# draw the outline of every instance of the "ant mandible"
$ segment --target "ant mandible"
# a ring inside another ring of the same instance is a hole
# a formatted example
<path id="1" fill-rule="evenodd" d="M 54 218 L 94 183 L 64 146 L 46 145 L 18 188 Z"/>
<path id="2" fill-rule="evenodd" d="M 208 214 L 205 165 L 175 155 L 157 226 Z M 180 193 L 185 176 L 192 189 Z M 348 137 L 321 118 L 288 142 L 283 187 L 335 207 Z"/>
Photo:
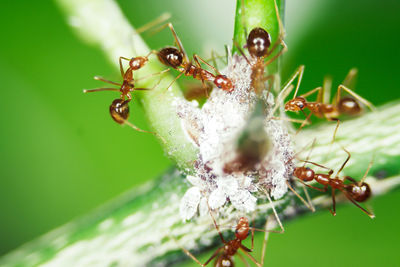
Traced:
<path id="1" fill-rule="evenodd" d="M 371 218 L 375 218 L 375 215 L 360 206 L 357 202 L 365 202 L 370 198 L 371 194 L 370 186 L 364 181 L 372 165 L 373 161 L 371 161 L 362 179 L 358 181 L 349 176 L 345 176 L 342 181 L 339 177 L 339 175 L 349 160 L 351 156 L 350 152 L 343 148 L 343 149 L 348 155 L 348 156 L 337 173 L 334 178 L 331 177 L 334 171 L 331 169 L 319 164 L 306 160 L 302 167 L 296 167 L 293 173 L 294 176 L 298 178 L 300 182 L 306 186 L 323 192 L 327 191 L 329 186 L 331 187 L 332 203 L 333 201 L 331 213 L 335 216 L 336 214 L 336 206 L 335 193 L 336 189 L 342 192 L 345 196 L 349 200 Z M 328 174 L 316 173 L 309 167 L 305 167 L 305 163 L 309 163 L 328 170 Z M 322 185 L 323 185 L 323 188 L 316 187 L 305 183 L 313 180 Z M 351 182 L 349 184 L 345 184 L 346 180 Z"/>
<path id="2" fill-rule="evenodd" d="M 269 33 L 264 29 L 260 27 L 253 28 L 250 32 L 248 36 L 246 36 L 246 47 L 251 57 L 255 58 L 256 62 L 251 63 L 238 44 L 234 42 L 235 45 L 252 69 L 251 78 L 251 87 L 253 87 L 258 96 L 264 89 L 266 80 L 270 80 L 268 88 L 268 94 L 270 91 L 274 81 L 274 74 L 264 76 L 265 68 L 266 67 L 287 51 L 287 46 L 284 41 L 285 32 L 280 18 L 276 0 L 274 1 L 275 10 L 279 26 L 279 37 L 271 47 L 271 38 Z M 282 45 L 282 49 L 275 55 L 266 62 L 264 61 L 279 47 L 277 46 Z M 244 11 L 243 0 L 242 1 L 242 5 L 243 17 L 244 15 Z M 244 25 L 245 33 L 246 35 L 246 26 Z M 243 24 L 244 24 L 244 20 L 242 20 Z"/>
<path id="3" fill-rule="evenodd" d="M 157 54 L 159 61 L 165 65 L 173 68 L 179 71 L 180 73 L 171 83 L 167 88 L 167 89 L 180 77 L 184 74 L 186 76 L 192 76 L 196 79 L 202 81 L 204 88 L 204 81 L 211 81 L 219 88 L 226 91 L 231 92 L 234 88 L 232 81 L 224 75 L 220 74 L 218 70 L 213 66 L 208 63 L 198 55 L 194 54 L 193 57 L 195 65 L 192 64 L 187 55 L 180 40 L 175 31 L 172 24 L 170 22 L 161 28 L 169 27 L 172 33 L 176 43 L 179 48 L 171 47 L 162 48 Z M 207 65 L 215 71 L 217 75 L 211 73 L 201 67 L 200 61 Z"/>
<path id="4" fill-rule="evenodd" d="M 336 133 L 340 124 L 339 115 L 356 115 L 361 113 L 362 109 L 357 101 L 357 100 L 367 106 L 372 110 L 376 109 L 371 103 L 357 94 L 347 87 L 352 84 L 357 74 L 357 69 L 354 68 L 350 70 L 342 84 L 338 86 L 336 97 L 334 97 L 331 103 L 326 103 L 325 94 L 329 95 L 331 82 L 330 80 L 325 79 L 323 86 L 315 88 L 300 96 L 297 96 L 299 87 L 304 71 L 304 65 L 301 65 L 296 71 L 286 84 L 281 92 L 288 95 L 293 88 L 290 84 L 298 77 L 295 93 L 292 99 L 285 104 L 285 110 L 294 112 L 301 111 L 306 116 L 306 120 L 304 122 L 308 122 L 309 117 L 313 114 L 320 118 L 324 118 L 330 121 L 337 121 L 337 123 L 333 136 L 332 144 L 335 139 Z M 308 102 L 305 97 L 315 93 L 318 92 L 316 102 Z M 346 97 L 341 97 L 342 89 L 353 97 L 344 96 Z M 305 113 L 305 108 L 310 110 L 309 116 Z M 306 124 L 303 122 L 298 131 Z"/>
<path id="5" fill-rule="evenodd" d="M 83 91 L 84 93 L 104 91 L 114 91 L 121 92 L 120 98 L 113 101 L 109 108 L 110 114 L 114 121 L 120 124 L 126 124 L 138 131 L 143 132 L 150 133 L 156 135 L 156 133 L 143 130 L 139 128 L 133 124 L 127 121 L 129 114 L 129 103 L 132 99 L 131 92 L 138 90 L 151 90 L 151 88 L 141 88 L 135 87 L 135 80 L 133 77 L 133 72 L 145 66 L 148 61 L 148 57 L 156 51 L 151 51 L 148 55 L 144 56 L 140 56 L 129 59 L 125 57 L 119 57 L 119 63 L 121 75 L 123 79 L 122 84 L 104 79 L 104 78 L 97 76 L 94 77 L 95 80 L 99 80 L 113 85 L 119 86 L 119 88 L 104 88 L 88 89 Z M 157 73 L 154 73 L 140 79 L 143 79 L 162 74 L 170 70 L 168 69 Z M 128 69 L 124 72 L 122 61 L 125 60 L 129 61 L 129 65 Z M 157 86 L 161 80 L 160 81 L 154 86 Z"/>

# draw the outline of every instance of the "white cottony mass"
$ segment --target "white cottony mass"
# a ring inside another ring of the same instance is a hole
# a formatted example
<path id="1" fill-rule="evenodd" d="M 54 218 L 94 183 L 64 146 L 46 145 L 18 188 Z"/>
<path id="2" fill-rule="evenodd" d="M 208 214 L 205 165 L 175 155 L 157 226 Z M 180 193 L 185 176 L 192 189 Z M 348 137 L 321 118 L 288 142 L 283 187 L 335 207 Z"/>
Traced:
<path id="1" fill-rule="evenodd" d="M 234 56 L 229 62 L 225 73 L 233 82 L 236 88 L 231 92 L 227 92 L 215 87 L 206 103 L 200 108 L 197 103 L 180 100 L 175 101 L 176 109 L 182 121 L 182 126 L 188 138 L 199 147 L 198 159 L 195 164 L 195 175 L 187 176 L 188 181 L 193 185 L 185 194 L 181 201 L 180 211 L 182 219 L 187 220 L 193 217 L 198 211 L 200 201 L 206 199 L 211 209 L 219 209 L 230 203 L 236 209 L 246 213 L 254 211 L 258 196 L 264 196 L 267 190 L 274 199 L 281 198 L 287 191 L 286 182 L 293 170 L 292 160 L 294 156 L 289 135 L 283 121 L 269 118 L 268 114 L 274 107 L 273 94 L 265 94 L 263 98 L 267 105 L 267 114 L 262 124 L 271 144 L 268 152 L 256 167 L 255 170 L 229 173 L 224 172 L 224 166 L 237 157 L 237 141 L 254 109 L 257 98 L 251 86 L 251 68 L 244 58 L 240 56 Z"/>

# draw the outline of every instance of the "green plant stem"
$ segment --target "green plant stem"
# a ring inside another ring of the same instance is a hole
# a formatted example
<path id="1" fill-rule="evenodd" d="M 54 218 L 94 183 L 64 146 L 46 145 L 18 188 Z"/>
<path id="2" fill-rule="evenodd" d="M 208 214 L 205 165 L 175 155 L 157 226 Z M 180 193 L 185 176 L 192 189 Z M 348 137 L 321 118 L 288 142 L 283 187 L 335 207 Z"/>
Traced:
<path id="1" fill-rule="evenodd" d="M 207 241 L 211 239 L 218 242 L 216 230 L 212 230 L 210 216 L 204 216 L 183 224 L 179 215 L 179 201 L 187 187 L 184 178 L 175 171 L 171 171 L 159 179 L 148 184 L 144 187 L 128 193 L 112 203 L 98 210 L 94 214 L 68 224 L 46 235 L 19 248 L 0 259 L 0 266 L 32 266 L 40 264 L 44 266 L 81 266 L 101 264 L 111 266 L 119 266 L 132 265 L 137 266 L 152 265 L 156 262 L 166 264 L 185 256 L 171 236 L 173 236 L 188 249 L 198 248 L 202 250 L 213 246 Z M 365 116 L 343 122 L 337 135 L 338 142 L 350 150 L 352 157 L 341 175 L 352 175 L 357 180 L 362 177 L 371 158 L 375 153 L 375 161 L 367 180 L 373 191 L 374 197 L 400 186 L 400 135 L 400 117 L 398 113 L 400 102 L 379 108 L 377 112 L 369 113 Z M 312 160 L 338 170 L 346 155 L 341 156 L 342 149 L 336 145 L 329 148 L 334 123 L 330 125 L 325 124 L 311 129 L 304 130 L 297 136 L 297 140 L 302 140 L 300 146 L 311 143 L 315 136 L 318 140 L 312 154 Z M 301 215 L 305 208 L 293 195 L 289 194 L 283 200 L 274 201 L 280 212 L 294 219 Z M 271 209 L 269 203 L 259 200 L 256 213 L 258 225 L 262 225 Z M 319 192 L 313 190 L 313 202 L 318 209 L 331 205 L 329 193 L 321 196 Z M 226 224 L 239 215 L 237 211 L 230 209 L 228 218 L 219 218 L 220 224 Z M 374 174 L 388 173 L 387 179 L 375 178 Z M 287 204 L 292 197 L 297 203 Z"/>
<path id="2" fill-rule="evenodd" d="M 119 69 L 118 57 L 122 56 L 129 57 L 140 56 L 145 56 L 151 51 L 141 38 L 135 31 L 124 16 L 116 3 L 111 0 L 57 0 L 65 13 L 69 22 L 77 31 L 83 39 L 92 44 L 100 46 L 110 62 Z M 182 129 L 181 124 L 176 111 L 176 107 L 172 104 L 178 99 L 184 99 L 177 83 L 173 84 L 167 93 L 166 89 L 173 79 L 171 75 L 164 75 L 161 83 L 152 90 L 140 94 L 135 93 L 134 97 L 139 97 L 148 120 L 154 131 L 161 137 L 162 143 L 167 153 L 178 165 L 182 169 L 191 168 L 191 163 L 195 160 L 197 153 L 197 149 L 186 137 Z M 159 72 L 165 69 L 160 63 L 151 56 L 150 60 L 142 70 L 135 72 L 142 77 L 151 74 Z M 155 77 L 144 83 L 139 83 L 138 87 L 152 87 L 161 78 Z"/>
<path id="3" fill-rule="evenodd" d="M 236 11 L 235 25 L 234 32 L 234 38 L 233 38 L 240 47 L 243 47 L 246 43 L 247 38 L 246 33 L 248 34 L 252 29 L 256 27 L 260 27 L 266 30 L 270 34 L 271 38 L 272 44 L 278 39 L 279 33 L 279 27 L 275 9 L 275 4 L 274 0 L 237 0 Z M 268 68 L 269 72 L 273 73 L 277 72 L 278 64 L 273 62 Z M 281 8 L 281 0 L 276 0 L 277 5 L 279 9 L 281 19 L 283 18 L 284 8 Z M 237 48 L 235 45 L 233 48 L 233 52 L 238 52 Z"/>

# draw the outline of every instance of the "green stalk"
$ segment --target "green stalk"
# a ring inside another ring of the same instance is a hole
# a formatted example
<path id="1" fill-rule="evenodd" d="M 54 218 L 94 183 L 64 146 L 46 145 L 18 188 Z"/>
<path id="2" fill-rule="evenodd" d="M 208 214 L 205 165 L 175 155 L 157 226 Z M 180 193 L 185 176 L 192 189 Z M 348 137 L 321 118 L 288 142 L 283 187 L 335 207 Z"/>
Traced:
<path id="1" fill-rule="evenodd" d="M 82 39 L 94 45 L 100 46 L 109 61 L 119 70 L 118 57 L 123 56 L 128 57 L 143 56 L 147 55 L 151 49 L 147 46 L 139 35 L 135 31 L 124 16 L 119 7 L 113 0 L 57 0 L 65 13 L 69 22 L 78 32 Z M 180 121 L 177 115 L 176 108 L 171 104 L 178 99 L 183 99 L 183 96 L 176 82 L 167 93 L 166 89 L 173 79 L 172 75 L 163 75 L 162 82 L 152 90 L 139 94 L 135 93 L 134 97 L 139 97 L 148 120 L 155 133 L 159 135 L 165 150 L 169 157 L 174 160 L 181 169 L 190 169 L 192 162 L 196 159 L 197 149 L 186 137 L 182 129 Z M 135 73 L 142 77 L 165 70 L 167 68 L 161 64 L 151 55 L 149 61 L 143 69 Z M 139 83 L 138 87 L 153 87 L 161 77 L 155 77 L 143 83 Z"/>
<path id="2" fill-rule="evenodd" d="M 171 239 L 171 235 L 188 249 L 204 250 L 220 243 L 216 232 L 208 215 L 183 223 L 179 215 L 179 200 L 187 189 L 187 185 L 177 171 L 171 171 L 141 188 L 134 189 L 113 202 L 99 209 L 91 215 L 72 222 L 41 237 L 19 248 L 0 259 L 0 266 L 48 266 L 84 266 L 100 264 L 108 266 L 154 266 L 158 262 L 169 266 L 178 259 L 188 259 L 175 241 Z M 383 194 L 400 186 L 400 144 L 398 132 L 400 132 L 400 117 L 398 113 L 400 102 L 379 108 L 377 112 L 370 113 L 362 117 L 344 122 L 341 126 L 337 136 L 338 140 L 349 149 L 353 156 L 341 175 L 351 175 L 357 180 L 362 177 L 369 162 L 374 155 L 376 159 L 367 179 L 375 196 Z M 318 140 L 312 154 L 312 159 L 318 162 L 326 158 L 322 163 L 337 171 L 346 155 L 340 155 L 341 147 L 332 146 L 330 155 L 326 157 L 335 123 L 302 131 L 296 138 L 300 148 L 303 143 L 310 144 L 315 136 Z M 293 195 L 289 194 L 282 200 L 274 201 L 280 212 L 293 219 L 299 218 L 306 209 Z M 265 222 L 266 215 L 271 211 L 267 201 L 259 200 L 256 212 L 256 220 L 259 227 Z M 321 193 L 315 190 L 309 190 L 313 195 L 313 202 L 318 210 L 331 205 L 329 193 L 319 197 Z M 241 214 L 231 209 L 227 218 L 218 218 L 220 224 L 225 225 Z M 375 178 L 374 174 L 384 171 L 389 175 L 386 179 Z M 347 134 L 356 128 L 357 134 Z M 295 203 L 287 200 L 294 199 Z M 215 242 L 209 243 L 210 238 Z"/>
<path id="3" fill-rule="evenodd" d="M 219 242 L 217 232 L 213 230 L 209 216 L 202 216 L 189 222 L 183 223 L 179 215 L 179 201 L 188 187 L 184 178 L 176 171 L 172 170 L 158 179 L 141 188 L 137 188 L 88 216 L 68 224 L 11 252 L 0 259 L 0 266 L 92 266 L 96 265 L 117 266 L 153 266 L 157 263 L 168 265 L 180 258 L 187 258 L 171 235 L 189 250 L 197 249 L 203 250 L 211 247 Z M 376 160 L 367 181 L 371 185 L 374 195 L 382 194 L 400 185 L 400 142 L 398 135 L 400 129 L 399 102 L 379 108 L 379 111 L 342 123 L 336 139 L 351 152 L 353 156 L 342 173 L 358 179 L 363 175 L 369 161 L 375 156 Z M 117 6 L 111 0 L 58 0 L 67 13 L 70 21 L 78 27 L 79 31 L 85 39 L 101 46 L 110 60 L 116 65 L 118 56 L 141 55 L 147 54 L 148 48 L 128 24 Z M 184 136 L 174 109 L 171 104 L 175 97 L 181 98 L 180 90 L 174 85 L 171 93 L 163 94 L 160 88 L 165 88 L 160 85 L 155 90 L 144 95 L 142 99 L 145 110 L 154 128 L 167 142 L 166 148 L 181 166 L 188 166 L 187 162 L 195 158 L 196 151 Z M 334 125 L 323 125 L 315 128 L 304 130 L 296 137 L 297 150 L 301 150 L 305 144 L 309 144 L 316 138 L 317 142 L 312 155 L 313 160 L 337 170 L 345 157 L 340 156 L 342 149 L 337 146 L 329 146 Z M 274 17 L 272 1 L 249 0 L 244 2 L 248 20 L 246 24 L 248 28 L 259 26 L 266 28 L 272 36 L 277 36 L 277 25 Z M 274 202 L 280 212 L 291 218 L 299 217 L 305 209 L 293 195 L 287 194 L 283 199 Z M 258 227 L 264 223 L 267 214 L 271 213 L 271 207 L 266 200 L 259 199 L 256 210 L 256 222 Z M 313 201 L 317 208 L 328 206 L 330 196 L 316 191 L 313 195 Z M 241 215 L 231 207 L 226 217 L 218 219 L 220 224 L 232 223 L 232 219 Z M 235 38 L 241 46 L 244 43 L 240 36 L 240 14 L 237 14 Z M 150 74 L 162 70 L 158 63 L 152 62 L 146 68 Z M 373 176 L 383 170 L 388 174 L 388 178 L 378 179 Z M 269 27 L 269 23 L 275 23 L 275 32 Z M 172 78 L 166 78 L 167 84 Z"/>
<path id="4" fill-rule="evenodd" d="M 234 34 L 234 40 L 241 48 L 246 44 L 247 36 L 253 28 L 260 27 L 266 30 L 270 34 L 271 38 L 272 44 L 278 39 L 279 33 L 279 27 L 275 9 L 275 1 L 273 0 L 237 0 L 236 11 Z M 276 0 L 277 6 L 280 12 L 280 18 L 283 19 L 284 8 L 281 8 L 281 0 Z M 273 63 L 268 68 L 270 73 L 277 72 L 277 63 Z M 233 52 L 238 52 L 237 46 L 233 46 Z"/>

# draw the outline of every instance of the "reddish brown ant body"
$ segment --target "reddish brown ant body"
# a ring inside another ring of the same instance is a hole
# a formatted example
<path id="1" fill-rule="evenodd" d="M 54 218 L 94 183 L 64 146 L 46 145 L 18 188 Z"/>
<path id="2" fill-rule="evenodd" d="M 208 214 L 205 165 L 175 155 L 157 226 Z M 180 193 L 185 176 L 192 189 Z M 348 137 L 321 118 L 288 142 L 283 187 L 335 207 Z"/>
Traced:
<path id="1" fill-rule="evenodd" d="M 335 176 L 332 179 L 333 170 L 319 164 L 306 160 L 305 163 L 309 163 L 314 165 L 328 170 L 328 174 L 320 173 L 315 173 L 311 168 L 303 166 L 301 167 L 296 167 L 293 173 L 293 176 L 297 177 L 301 183 L 308 187 L 318 190 L 322 192 L 327 192 L 329 185 L 332 190 L 332 208 L 331 212 L 335 217 L 336 213 L 336 206 L 335 193 L 336 189 L 342 192 L 345 196 L 349 200 L 371 218 L 375 218 L 375 215 L 360 206 L 357 202 L 364 202 L 370 198 L 371 194 L 371 190 L 369 185 L 364 181 L 372 165 L 372 160 L 370 163 L 361 181 L 357 181 L 352 178 L 348 176 L 344 176 L 343 180 L 339 178 L 339 175 L 349 160 L 351 155 L 348 151 L 344 149 L 348 156 Z M 316 187 L 305 183 L 314 181 L 324 186 L 322 188 Z M 345 184 L 346 180 L 351 182 L 349 184 Z"/>
<path id="2" fill-rule="evenodd" d="M 246 60 L 251 67 L 252 71 L 251 76 L 251 87 L 253 87 L 257 95 L 261 94 L 265 87 L 265 81 L 270 80 L 268 91 L 269 93 L 271 89 L 273 84 L 274 79 L 274 75 L 269 75 L 265 76 L 265 67 L 270 64 L 278 58 L 286 51 L 287 51 L 287 47 L 284 41 L 284 29 L 279 15 L 279 11 L 275 0 L 274 0 L 275 10 L 279 26 L 280 33 L 278 38 L 271 47 L 271 38 L 269 33 L 264 29 L 260 27 L 253 28 L 250 32 L 248 36 L 246 36 L 246 46 L 249 53 L 252 58 L 255 58 L 255 62 L 251 63 L 237 43 L 235 44 L 239 51 Z M 269 57 L 278 47 L 281 44 L 283 48 L 275 55 L 266 62 L 265 63 L 265 59 Z M 243 1 L 242 4 L 242 9 L 244 13 Z M 245 24 L 244 26 L 245 30 L 246 28 Z"/>
<path id="3" fill-rule="evenodd" d="M 218 248 L 208 260 L 203 264 L 192 254 L 185 248 L 181 247 L 184 252 L 197 263 L 201 266 L 206 266 L 215 258 L 214 266 L 220 267 L 224 267 L 235 266 L 233 256 L 238 255 L 242 261 L 248 264 L 244 257 L 238 253 L 239 250 L 258 266 L 260 267 L 263 266 L 264 258 L 264 253 L 267 239 L 267 235 L 269 232 L 282 233 L 281 231 L 277 231 L 267 230 L 268 220 L 265 226 L 266 230 L 254 228 L 249 226 L 249 221 L 247 218 L 243 217 L 240 218 L 236 226 L 235 233 L 235 238 L 226 242 L 214 218 L 210 211 L 214 224 L 214 225 L 217 230 L 221 240 L 224 245 Z M 261 262 L 259 262 L 250 254 L 254 248 L 254 232 L 257 231 L 266 232 L 266 236 L 264 239 L 263 247 L 263 251 L 261 259 Z M 251 232 L 251 249 L 241 243 L 247 238 Z"/>
<path id="4" fill-rule="evenodd" d="M 234 88 L 232 81 L 224 75 L 220 74 L 216 68 L 208 63 L 198 55 L 194 54 L 193 57 L 195 64 L 190 61 L 185 51 L 181 42 L 174 29 L 172 24 L 168 23 L 165 27 L 169 27 L 179 48 L 173 47 L 167 47 L 160 50 L 157 54 L 159 61 L 165 65 L 173 68 L 181 72 L 167 88 L 169 88 L 179 77 L 183 75 L 187 76 L 191 76 L 195 79 L 200 80 L 204 83 L 206 81 L 211 81 L 219 88 L 226 91 L 231 92 Z M 204 63 L 213 69 L 218 75 L 215 75 L 201 67 L 200 61 Z"/>
<path id="5" fill-rule="evenodd" d="M 320 118 L 324 118 L 330 121 L 337 121 L 337 125 L 335 129 L 332 143 L 335 139 L 335 136 L 340 123 L 339 117 L 342 115 L 348 115 L 353 116 L 361 113 L 362 109 L 358 102 L 360 102 L 367 106 L 372 110 L 374 110 L 373 105 L 368 101 L 360 96 L 347 87 L 353 82 L 355 76 L 357 75 L 357 69 L 351 69 L 342 84 L 338 86 L 337 93 L 331 103 L 326 103 L 324 99 L 325 94 L 330 92 L 330 80 L 324 80 L 324 87 L 318 87 L 298 97 L 297 94 L 304 70 L 304 66 L 300 66 L 289 80 L 282 91 L 289 94 L 293 87 L 289 86 L 298 75 L 297 85 L 293 98 L 285 104 L 285 110 L 294 112 L 301 111 L 306 117 L 305 122 L 308 122 L 309 117 L 313 114 Z M 315 102 L 310 102 L 306 100 L 306 97 L 317 92 L 318 92 L 317 99 Z M 343 89 L 345 91 L 353 97 L 346 96 L 342 98 L 341 93 Z M 305 109 L 310 111 L 309 115 L 305 114 Z M 303 122 L 299 130 L 304 126 Z M 289 88 L 288 92 L 285 91 Z"/>
<path id="6" fill-rule="evenodd" d="M 120 72 L 124 82 L 120 83 L 110 81 L 98 76 L 95 76 L 94 79 L 118 86 L 120 88 L 98 88 L 94 89 L 84 90 L 84 93 L 92 92 L 105 91 L 116 91 L 121 93 L 120 98 L 113 100 L 112 104 L 110 105 L 109 110 L 110 114 L 114 121 L 120 124 L 126 124 L 138 131 L 143 132 L 151 133 L 156 135 L 155 133 L 143 130 L 139 128 L 133 124 L 127 121 L 129 114 L 129 103 L 132 99 L 131 92 L 138 90 L 152 90 L 149 88 L 141 88 L 135 87 L 135 80 L 133 77 L 133 72 L 145 66 L 148 61 L 148 57 L 155 51 L 151 51 L 147 56 L 142 56 L 134 57 L 130 59 L 123 57 L 119 57 Z M 122 59 L 129 61 L 129 65 L 128 69 L 124 72 L 122 61 Z M 157 73 L 152 74 L 141 79 L 165 73 L 170 70 L 168 69 Z"/>

